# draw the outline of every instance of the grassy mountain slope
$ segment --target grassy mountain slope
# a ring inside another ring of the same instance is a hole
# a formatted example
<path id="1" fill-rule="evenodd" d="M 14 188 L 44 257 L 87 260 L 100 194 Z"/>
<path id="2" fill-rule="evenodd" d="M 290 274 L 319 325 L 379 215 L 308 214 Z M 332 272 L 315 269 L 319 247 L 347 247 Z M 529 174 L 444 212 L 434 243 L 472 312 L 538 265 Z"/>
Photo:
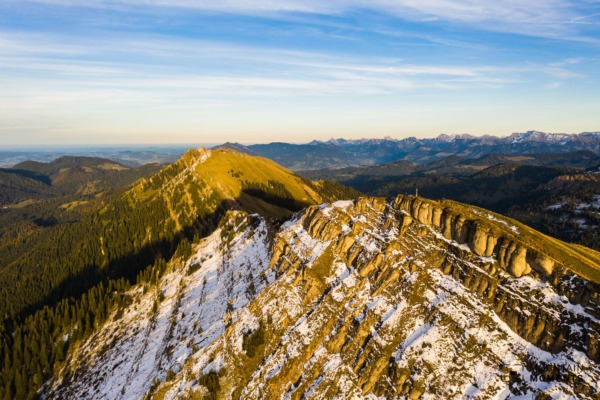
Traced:
<path id="1" fill-rule="evenodd" d="M 86 216 L 76 223 L 58 225 L 45 232 L 45 240 L 37 236 L 24 243 L 18 243 L 13 247 L 10 262 L 0 264 L 0 279 L 4 284 L 0 290 L 6 292 L 0 305 L 0 312 L 18 313 L 44 300 L 45 295 L 56 299 L 72 290 L 62 288 L 55 295 L 50 292 L 67 278 L 72 279 L 83 273 L 87 275 L 122 274 L 119 269 L 121 265 L 130 263 L 132 257 L 149 264 L 157 254 L 172 252 L 182 236 L 204 235 L 211 231 L 223 212 L 229 208 L 244 208 L 251 212 L 261 212 L 268 217 L 283 217 L 306 205 L 318 203 L 336 198 L 337 193 L 326 190 L 325 186 L 305 180 L 267 159 L 245 155 L 229 149 L 209 151 L 201 150 L 189 150 L 181 159 L 150 178 L 145 179 L 99 211 Z M 44 281 L 42 288 L 37 285 Z"/>

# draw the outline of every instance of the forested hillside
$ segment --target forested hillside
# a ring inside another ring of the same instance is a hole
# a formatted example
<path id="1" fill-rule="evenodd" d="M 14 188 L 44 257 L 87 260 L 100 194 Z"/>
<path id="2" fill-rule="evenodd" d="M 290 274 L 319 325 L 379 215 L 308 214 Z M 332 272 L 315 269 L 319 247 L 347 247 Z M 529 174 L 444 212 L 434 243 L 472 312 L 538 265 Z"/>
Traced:
<path id="1" fill-rule="evenodd" d="M 60 363 L 71 345 L 89 334 L 104 321 L 109 310 L 124 304 L 124 292 L 130 285 L 143 280 L 156 280 L 168 259 L 189 256 L 190 243 L 213 232 L 227 209 L 244 209 L 276 220 L 289 215 L 303 206 L 337 199 L 344 195 L 355 197 L 357 192 L 335 183 L 313 182 L 299 177 L 269 160 L 246 155 L 225 148 L 217 150 L 190 150 L 178 162 L 166 167 L 157 174 L 141 181 L 97 210 L 82 214 L 80 219 L 47 227 L 42 235 L 30 235 L 1 242 L 0 272 L 0 313 L 3 317 L 0 346 L 5 363 L 2 372 L 2 390 L 6 398 L 33 397 L 40 384 L 52 375 L 55 364 Z"/>

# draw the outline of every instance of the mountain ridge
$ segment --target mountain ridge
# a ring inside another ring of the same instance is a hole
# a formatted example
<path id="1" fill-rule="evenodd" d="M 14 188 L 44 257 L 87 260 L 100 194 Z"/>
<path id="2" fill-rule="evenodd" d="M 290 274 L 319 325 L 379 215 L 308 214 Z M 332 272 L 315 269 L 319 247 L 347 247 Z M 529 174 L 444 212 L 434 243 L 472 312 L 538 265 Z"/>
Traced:
<path id="1" fill-rule="evenodd" d="M 387 164 L 336 169 L 305 171 L 298 172 L 311 179 L 331 179 L 371 195 L 388 197 L 398 194 L 414 193 L 418 189 L 423 196 L 434 199 L 451 199 L 485 208 L 520 220 L 537 229 L 566 241 L 575 242 L 600 250 L 600 243 L 596 229 L 600 224 L 595 197 L 600 189 L 600 177 L 596 173 L 599 156 L 587 149 L 571 152 L 549 153 L 537 153 L 517 155 L 494 153 L 473 159 L 452 155 L 430 163 L 419 164 L 404 160 Z"/>
<path id="2" fill-rule="evenodd" d="M 532 234 L 513 221 L 453 202 L 436 202 L 412 196 L 399 196 L 394 199 L 368 198 L 311 206 L 285 223 L 267 245 L 261 220 L 238 211 L 229 214 L 214 235 L 194 246 L 191 259 L 171 262 L 163 280 L 156 288 L 166 291 L 157 311 L 157 329 L 167 336 L 166 345 L 138 346 L 154 334 L 113 321 L 81 345 L 82 353 L 72 353 L 69 366 L 47 388 L 51 397 L 106 398 L 125 397 L 132 390 L 149 398 L 170 399 L 182 396 L 204 398 L 360 398 L 437 396 L 447 398 L 475 396 L 574 396 L 591 399 L 600 392 L 598 285 L 569 272 L 569 255 L 555 254 L 552 269 L 542 261 L 528 271 L 515 268 L 521 261 L 535 260 L 519 250 L 518 238 Z M 219 293 L 223 309 L 202 324 L 201 334 L 193 321 L 205 321 L 200 307 L 211 307 L 190 294 L 204 286 L 215 289 L 214 279 L 228 282 Z M 259 242 L 263 243 L 251 277 L 227 278 L 246 263 L 236 256 Z M 124 313 L 143 327 L 146 312 L 152 313 L 153 286 L 149 286 L 145 296 L 135 301 L 141 309 L 129 307 Z M 154 364 L 174 360 L 148 374 L 134 366 L 136 355 L 158 354 Z M 489 243 L 490 232 L 498 237 L 491 256 L 483 242 Z M 206 246 L 235 249 L 229 262 L 224 258 L 228 251 L 206 250 Z M 121 393 L 106 383 L 117 379 L 127 385 Z M 527 244 L 530 248 L 550 240 L 540 235 Z M 109 337 L 115 338 L 104 352 L 98 351 Z M 113 362 L 126 369 L 112 374 Z M 580 286 L 588 289 L 583 296 L 577 293 Z M 489 230 L 485 240 L 477 233 Z"/>
<path id="3" fill-rule="evenodd" d="M 127 306 L 130 297 L 126 291 L 134 284 L 144 282 L 155 282 L 163 273 L 168 261 L 189 256 L 190 244 L 214 233 L 223 217 L 234 211 L 259 215 L 273 229 L 300 208 L 345 196 L 355 196 L 357 192 L 332 182 L 307 180 L 265 158 L 249 156 L 230 149 L 208 150 L 202 148 L 189 150 L 176 162 L 165 167 L 151 177 L 143 178 L 88 211 L 83 211 L 77 220 L 51 224 L 39 229 L 35 235 L 11 238 L 2 237 L 0 244 L 0 304 L 0 359 L 4 360 L 0 375 L 2 398 L 37 398 L 37 390 L 54 372 L 72 349 L 103 325 L 114 308 Z"/>

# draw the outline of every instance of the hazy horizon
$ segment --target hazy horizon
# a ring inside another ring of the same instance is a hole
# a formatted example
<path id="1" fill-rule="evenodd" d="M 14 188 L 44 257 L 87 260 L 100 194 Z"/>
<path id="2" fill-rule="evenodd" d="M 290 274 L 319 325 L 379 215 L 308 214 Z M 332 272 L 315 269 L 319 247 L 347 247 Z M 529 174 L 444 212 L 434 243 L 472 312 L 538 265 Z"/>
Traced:
<path id="1" fill-rule="evenodd" d="M 234 143 L 247 146 L 276 143 L 287 143 L 296 145 L 309 144 L 315 141 L 322 142 L 337 140 L 388 140 L 401 141 L 415 136 L 406 135 L 401 137 L 396 137 L 388 135 L 379 137 L 375 136 L 371 137 L 332 137 L 325 139 L 308 139 L 297 141 L 274 140 L 262 142 L 258 141 L 250 142 L 243 142 L 227 141 L 211 143 L 118 143 L 44 144 L 25 144 L 3 145 L 0 149 L 1 152 L 9 153 L 14 152 L 57 153 L 68 155 L 76 155 L 94 152 L 111 151 L 123 151 L 132 150 L 136 151 L 147 150 L 183 150 L 201 147 L 210 148 L 218 147 L 227 143 Z M 426 135 L 417 138 L 420 139 L 433 139 L 443 135 L 456 136 L 466 135 L 478 138 L 489 136 L 501 138 L 505 138 L 515 134 L 523 134 L 529 132 L 541 132 L 549 134 L 559 134 L 576 135 L 588 133 L 596 133 L 600 131 L 570 132 L 545 132 L 533 129 L 525 131 L 498 135 L 488 134 L 474 135 L 469 133 Z"/>
<path id="2" fill-rule="evenodd" d="M 600 130 L 600 2 L 592 1 L 542 0 L 529 5 L 505 0 L 487 4 L 474 1 L 375 1 L 341 0 L 332 2 L 259 0 L 254 2 L 189 0 L 171 2 L 128 0 L 120 1 L 10 0 L 0 3 L 0 147 L 45 143 L 60 146 L 203 143 L 261 143 L 279 141 L 298 143 L 334 138 L 433 137 L 442 133 L 503 136 L 532 129 L 549 132 L 579 132 Z"/>

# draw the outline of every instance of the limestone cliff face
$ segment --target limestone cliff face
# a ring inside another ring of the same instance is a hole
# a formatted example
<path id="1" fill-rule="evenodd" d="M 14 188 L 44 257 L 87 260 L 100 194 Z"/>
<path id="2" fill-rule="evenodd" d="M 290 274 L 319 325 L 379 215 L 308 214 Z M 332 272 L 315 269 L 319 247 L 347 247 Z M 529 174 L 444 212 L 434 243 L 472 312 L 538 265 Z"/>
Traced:
<path id="1" fill-rule="evenodd" d="M 538 247 L 545 244 L 539 242 L 539 237 L 528 237 L 529 232 L 522 232 L 514 225 L 487 212 L 473 208 L 457 207 L 455 202 L 435 202 L 412 196 L 398 196 L 394 202 L 394 207 L 406 211 L 413 219 L 436 229 L 448 239 L 461 244 L 467 244 L 472 252 L 479 256 L 492 257 L 496 260 L 498 266 L 517 278 L 526 275 L 532 275 L 535 279 L 550 282 L 560 295 L 568 296 L 570 302 L 586 306 L 591 305 L 590 310 L 596 317 L 600 317 L 598 311 L 600 304 L 600 284 L 584 280 L 571 270 L 581 268 L 582 258 L 562 259 L 552 251 L 554 257 L 541 251 Z M 591 262 L 589 268 L 599 268 L 598 264 Z M 552 250 L 553 243 L 547 243 L 548 250 Z"/>
<path id="2" fill-rule="evenodd" d="M 435 202 L 410 196 L 400 196 L 394 199 L 368 198 L 309 207 L 284 224 L 273 237 L 269 252 L 261 251 L 263 266 L 256 269 L 251 258 L 241 258 L 237 267 L 253 270 L 253 282 L 224 267 L 231 290 L 222 291 L 221 303 L 231 296 L 222 324 L 218 314 L 211 323 L 220 328 L 216 334 L 204 332 L 205 341 L 194 340 L 194 332 L 181 330 L 188 347 L 178 347 L 171 376 L 155 371 L 157 382 L 144 395 L 159 399 L 192 398 L 247 399 L 402 398 L 504 398 L 518 395 L 527 398 L 597 398 L 600 394 L 600 334 L 597 274 L 597 254 L 550 239 L 520 224 L 482 210 L 451 202 Z M 185 311 L 185 324 L 193 326 L 193 314 Z M 202 244 L 194 259 L 209 258 L 201 253 Z M 185 295 L 177 307 L 188 308 Z M 202 268 L 197 275 L 210 277 Z M 201 287 L 191 279 L 186 285 Z M 250 230 L 239 238 L 254 236 Z M 225 253 L 217 265 L 226 262 Z"/>
<path id="3" fill-rule="evenodd" d="M 496 258 L 499 266 L 517 278 L 529 274 L 534 270 L 547 277 L 552 275 L 554 267 L 554 261 L 545 255 L 539 253 L 523 245 L 518 239 L 518 233 L 508 234 L 491 223 L 481 218 L 474 219 L 461 214 L 459 210 L 455 210 L 450 207 L 444 207 L 442 204 L 414 197 L 398 197 L 395 201 L 394 206 L 410 213 L 413 218 L 421 223 L 437 228 L 448 240 L 453 240 L 460 244 L 467 244 L 476 255 Z"/>

